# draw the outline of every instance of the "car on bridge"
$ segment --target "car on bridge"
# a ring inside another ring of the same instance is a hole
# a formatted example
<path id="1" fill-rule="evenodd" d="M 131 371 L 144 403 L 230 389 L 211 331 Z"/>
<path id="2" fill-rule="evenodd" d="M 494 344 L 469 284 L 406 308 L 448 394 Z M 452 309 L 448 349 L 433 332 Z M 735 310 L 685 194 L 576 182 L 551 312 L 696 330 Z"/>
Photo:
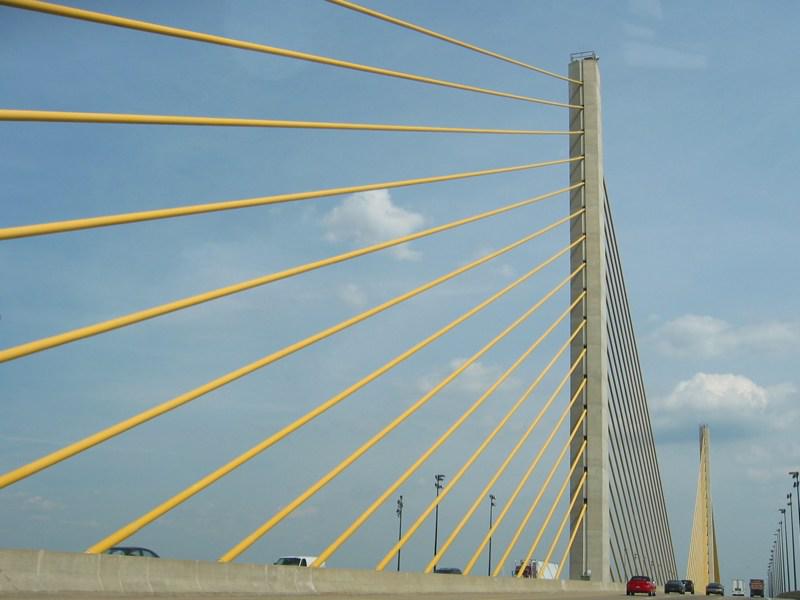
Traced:
<path id="1" fill-rule="evenodd" d="M 273 565 L 284 566 L 290 566 L 309 567 L 314 563 L 317 558 L 316 556 L 284 556 L 275 561 Z M 326 563 L 323 562 L 319 567 L 325 567 Z"/>
<path id="2" fill-rule="evenodd" d="M 656 584 L 649 576 L 639 575 L 634 575 L 628 581 L 626 587 L 626 595 L 631 596 L 640 593 L 645 593 L 649 596 L 656 596 Z"/>
<path id="3" fill-rule="evenodd" d="M 695 589 L 693 581 L 691 580 L 686 579 L 681 581 L 684 583 L 685 592 L 688 593 L 693 594 L 695 593 Z"/>
<path id="4" fill-rule="evenodd" d="M 119 546 L 117 547 L 112 547 L 106 550 L 105 554 L 113 555 L 132 556 L 159 558 L 159 555 L 153 551 L 143 547 L 123 546 Z"/>
<path id="5" fill-rule="evenodd" d="M 461 569 L 453 567 L 441 567 L 443 568 L 436 567 L 434 569 L 434 573 L 445 574 L 461 575 L 462 573 Z"/>
<path id="6" fill-rule="evenodd" d="M 711 582 L 706 586 L 705 593 L 708 597 L 708 595 L 716 594 L 724 597 L 724 586 L 717 582 Z"/>
<path id="7" fill-rule="evenodd" d="M 685 584 L 682 580 L 668 580 L 664 586 L 664 594 L 676 593 L 685 594 L 686 591 Z"/>

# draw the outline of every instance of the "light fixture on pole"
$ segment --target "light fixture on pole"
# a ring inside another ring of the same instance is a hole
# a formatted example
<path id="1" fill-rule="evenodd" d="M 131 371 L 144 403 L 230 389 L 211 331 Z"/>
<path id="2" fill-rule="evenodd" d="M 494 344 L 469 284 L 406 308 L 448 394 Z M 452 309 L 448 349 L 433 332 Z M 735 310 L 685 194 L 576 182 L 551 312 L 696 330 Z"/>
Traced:
<path id="1" fill-rule="evenodd" d="M 434 544 L 434 558 L 437 554 L 438 548 L 438 526 L 439 506 L 437 502 L 435 510 L 435 521 Z M 445 476 L 444 474 L 435 474 L 435 481 L 436 497 L 438 498 L 440 490 L 443 489 Z"/>
<path id="2" fill-rule="evenodd" d="M 493 494 L 489 494 L 490 505 L 489 518 L 489 530 L 491 531 L 493 523 L 493 509 L 496 504 L 495 503 L 496 498 Z M 488 545 L 488 571 L 486 575 L 491 576 L 492 552 L 492 538 L 490 535 Z"/>
<path id="3" fill-rule="evenodd" d="M 403 497 L 404 496 L 400 495 L 397 501 L 396 514 L 399 519 L 399 524 L 398 541 L 402 540 L 402 525 L 403 503 Z M 397 571 L 400 572 L 400 566 L 401 550 L 402 549 L 398 548 L 397 557 Z"/>

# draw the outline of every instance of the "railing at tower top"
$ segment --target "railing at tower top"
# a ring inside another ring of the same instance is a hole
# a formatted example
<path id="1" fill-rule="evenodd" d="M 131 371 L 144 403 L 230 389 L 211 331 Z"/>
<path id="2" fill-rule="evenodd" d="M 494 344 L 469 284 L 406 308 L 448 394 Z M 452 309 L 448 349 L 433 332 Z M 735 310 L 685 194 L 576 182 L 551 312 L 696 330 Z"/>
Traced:
<path id="1" fill-rule="evenodd" d="M 523 577 L 530 563 L 559 578 L 587 515 L 584 383 L 574 381 L 587 353 L 567 353 L 586 325 L 566 319 L 587 295 L 567 291 L 585 267 L 566 258 L 586 237 L 573 235 L 568 244 L 554 237 L 585 214 L 554 203 L 584 183 L 565 184 L 567 167 L 584 159 L 537 155 L 560 147 L 546 141 L 581 136 L 581 129 L 444 125 L 316 120 L 328 102 L 317 102 L 315 114 L 303 119 L 84 112 L 19 108 L 0 110 L 5 130 L 21 138 L 33 127 L 52 127 L 81 153 L 64 157 L 57 144 L 42 147 L 30 172 L 12 164 L 4 167 L 29 184 L 64 160 L 89 178 L 101 178 L 92 145 L 131 155 L 171 148 L 177 138 L 189 159 L 214 145 L 182 131 L 198 126 L 270 131 L 271 161 L 282 166 L 265 179 L 273 193 L 234 200 L 213 198 L 218 183 L 200 169 L 169 184 L 160 178 L 186 170 L 190 160 L 168 151 L 139 180 L 119 171 L 112 174 L 135 188 L 136 199 L 105 204 L 63 188 L 76 217 L 62 209 L 19 211 L 19 223 L 0 227 L 0 242 L 25 266 L 27 255 L 38 269 L 35 287 L 26 283 L 2 323 L 20 323 L 0 353 L 5 384 L 20 420 L 12 451 L 0 453 L 0 486 L 9 502 L 5 517 L 26 523 L 12 532 L 13 543 L 99 552 L 123 543 L 155 544 L 183 557 L 233 560 L 252 547 L 259 560 L 269 560 L 305 545 L 321 564 L 386 568 L 396 555 L 425 572 L 456 561 L 470 574 L 493 541 L 498 552 L 489 574 L 508 573 L 514 552 Z M 24 8 L 29 31 L 58 24 L 99 51 L 179 37 L 183 45 L 164 45 L 185 65 L 215 60 L 186 41 L 314 64 L 334 110 L 336 97 L 372 74 L 416 83 L 421 115 L 431 102 L 483 120 L 489 102 L 517 103 L 527 110 L 502 114 L 510 121 L 548 121 L 555 110 L 581 105 L 332 58 L 141 20 L 30 0 L 0 0 L 8 14 Z M 367 152 L 349 161 L 347 149 L 325 155 L 327 183 L 313 169 L 293 167 L 283 154 L 306 129 L 326 135 L 376 135 Z M 342 0 L 331 1 L 433 38 L 431 50 L 444 40 L 509 65 L 580 86 L 580 82 Z M 137 197 L 184 185 L 204 200 L 155 208 Z M 450 511 L 433 558 L 419 532 L 442 507 Z M 54 508 L 62 538 L 24 512 L 45 502 Z M 393 498 L 402 492 L 409 526 L 394 545 Z M 223 182 L 240 190 L 239 177 L 264 185 L 263 166 L 251 163 Z M 282 170 L 324 183 L 309 191 L 281 192 L 291 182 Z M 108 256 L 131 278 L 100 282 L 109 273 L 90 259 Z M 220 139 L 238 159 L 253 154 L 252 138 Z M 359 72 L 339 88 L 320 74 L 322 66 Z M 400 88 L 373 87 L 385 96 L 370 103 L 391 114 Z M 422 467 L 447 474 L 446 486 L 432 498 Z M 476 514 L 491 493 L 500 508 L 487 529 Z M 121 134 L 119 123 L 168 130 L 170 134 Z M 193 280 L 214 260 L 210 289 L 198 292 Z M 319 259 L 325 241 L 357 247 Z M 322 214 L 313 201 L 344 195 L 345 199 Z M 24 441 L 31 429 L 47 439 L 46 450 Z M 263 228 L 279 238 L 274 246 L 253 241 Z M 237 262 L 219 260 L 244 238 Z M 477 164 L 488 152 L 515 160 Z M 269 91 L 258 91 L 265 106 L 279 106 Z M 411 147 L 392 140 L 400 136 L 422 136 Z M 406 121 L 415 97 L 409 93 L 402 106 Z M 469 158 L 469 167 L 450 168 L 460 156 Z M 272 271 L 253 258 L 266 252 Z M 97 36 L 97 23 L 118 28 Z M 370 166 L 388 177 L 364 176 Z M 536 151 L 521 140 L 541 139 Z M 180 267 L 191 268 L 193 276 L 181 278 Z M 459 140 L 442 146 L 433 137 Z M 379 148 L 386 160 L 371 160 Z M 89 412 L 88 425 L 75 417 Z"/>

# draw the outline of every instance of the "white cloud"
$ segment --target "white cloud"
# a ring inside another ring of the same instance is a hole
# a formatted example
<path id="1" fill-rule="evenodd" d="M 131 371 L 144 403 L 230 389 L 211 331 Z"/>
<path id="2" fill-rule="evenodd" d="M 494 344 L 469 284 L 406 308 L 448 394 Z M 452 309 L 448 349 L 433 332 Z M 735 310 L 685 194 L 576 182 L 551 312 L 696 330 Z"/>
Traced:
<path id="1" fill-rule="evenodd" d="M 490 387 L 502 374 L 502 369 L 498 366 L 485 364 L 480 361 L 476 361 L 464 370 L 448 387 L 463 392 L 474 395 L 476 398 Z M 418 381 L 419 390 L 428 391 L 448 375 L 463 365 L 466 359 L 462 358 L 455 358 L 448 363 L 449 368 L 446 373 L 438 372 L 421 377 Z M 516 387 L 519 383 L 512 375 L 503 383 L 503 387 L 509 386 Z"/>
<path id="2" fill-rule="evenodd" d="M 704 55 L 639 41 L 628 41 L 623 44 L 623 55 L 625 62 L 628 66 L 652 68 L 687 70 L 707 69 L 708 65 L 708 58 Z"/>
<path id="3" fill-rule="evenodd" d="M 408 211 L 393 204 L 388 190 L 378 190 L 354 194 L 347 197 L 340 205 L 335 207 L 322 219 L 327 230 L 326 239 L 332 242 L 349 242 L 359 245 L 367 245 L 407 235 L 420 229 L 425 224 L 425 218 L 420 214 Z M 392 252 L 395 257 L 401 260 L 416 260 L 420 258 L 420 253 L 404 244 L 393 248 Z"/>
<path id="4" fill-rule="evenodd" d="M 515 270 L 510 264 L 504 264 L 499 267 L 499 273 L 505 277 L 510 278 L 515 275 Z"/>
<path id="5" fill-rule="evenodd" d="M 679 382 L 668 396 L 652 402 L 654 428 L 669 439 L 684 439 L 696 436 L 696 428 L 701 422 L 710 424 L 717 437 L 739 439 L 769 432 L 778 432 L 794 426 L 800 419 L 800 412 L 796 407 L 797 389 L 791 384 L 764 387 L 742 375 L 704 373 L 700 372 L 688 380 Z"/>
<path id="6" fill-rule="evenodd" d="M 751 417 L 755 414 L 761 414 L 766 410 L 768 403 L 768 391 L 744 376 L 731 374 L 714 374 L 698 373 L 689 380 L 680 382 L 660 404 L 664 409 L 671 412 L 675 411 L 708 414 L 729 411 L 737 415 Z"/>
<path id="7" fill-rule="evenodd" d="M 367 295 L 361 287 L 353 283 L 349 283 L 339 287 L 337 291 L 338 297 L 346 304 L 355 308 L 363 308 L 367 303 Z"/>
<path id="8" fill-rule="evenodd" d="M 654 334 L 655 346 L 663 355 L 679 358 L 712 358 L 722 356 L 733 352 L 776 351 L 795 346 L 800 340 L 800 327 L 794 323 L 771 322 L 741 327 L 736 327 L 722 320 L 707 316 L 694 315 L 688 314 L 668 322 L 657 329 Z"/>
<path id="9" fill-rule="evenodd" d="M 25 502 L 26 506 L 35 511 L 40 512 L 50 512 L 59 506 L 56 502 L 43 497 L 41 496 L 35 495 L 27 498 Z"/>
<path id="10" fill-rule="evenodd" d="M 502 372 L 499 367 L 485 364 L 479 361 L 472 364 L 462 373 L 461 373 L 456 381 L 456 385 L 465 391 L 473 393 L 482 393 L 498 379 Z M 466 359 L 462 358 L 458 358 L 450 361 L 449 365 L 453 371 L 463 365 Z"/>

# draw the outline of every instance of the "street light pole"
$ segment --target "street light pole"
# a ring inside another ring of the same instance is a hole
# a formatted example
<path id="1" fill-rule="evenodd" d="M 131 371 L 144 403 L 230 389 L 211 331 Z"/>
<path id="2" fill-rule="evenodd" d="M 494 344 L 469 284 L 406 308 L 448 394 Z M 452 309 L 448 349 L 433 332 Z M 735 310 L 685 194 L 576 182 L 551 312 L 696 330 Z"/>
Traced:
<path id="1" fill-rule="evenodd" d="M 495 505 L 495 501 L 496 497 L 492 494 L 489 494 L 490 505 L 489 524 L 489 530 L 491 531 L 493 523 L 493 509 Z M 492 551 L 492 537 L 490 535 L 488 545 L 488 570 L 487 575 L 491 577 Z"/>
<path id="2" fill-rule="evenodd" d="M 792 471 L 788 473 L 793 479 L 793 486 L 796 492 L 797 498 L 798 525 L 800 528 L 800 471 Z M 797 587 L 797 581 L 795 578 L 795 587 Z"/>
<path id="3" fill-rule="evenodd" d="M 396 513 L 399 519 L 399 524 L 398 541 L 402 540 L 402 525 L 403 503 L 403 497 L 404 496 L 400 495 L 397 501 Z M 401 550 L 399 547 L 397 555 L 397 570 L 399 573 L 400 569 Z"/>
<path id="4" fill-rule="evenodd" d="M 787 528 L 788 527 L 785 522 L 786 509 L 782 508 L 778 510 L 782 516 L 780 523 L 783 537 L 786 574 L 786 591 L 791 590 L 791 575 L 789 565 L 789 560 Z"/>
<path id="5" fill-rule="evenodd" d="M 778 593 L 782 593 L 784 591 L 784 585 L 783 562 L 781 554 L 780 532 L 781 531 L 779 526 L 774 535 L 776 536 L 775 543 L 775 553 L 777 569 Z"/>
<path id="6" fill-rule="evenodd" d="M 767 578 L 768 592 L 768 597 L 773 597 L 773 570 L 772 557 L 771 555 L 768 563 Z"/>
<path id="7" fill-rule="evenodd" d="M 775 557 L 775 546 L 774 541 L 770 551 L 770 580 L 771 590 L 769 594 L 770 598 L 774 597 L 777 592 L 776 572 Z"/>
<path id="8" fill-rule="evenodd" d="M 792 567 L 794 584 L 793 589 L 797 589 L 798 586 L 797 581 L 796 558 L 795 539 L 794 519 L 792 513 L 792 495 L 787 493 L 788 507 L 788 515 L 791 525 L 792 556 Z"/>
<path id="9" fill-rule="evenodd" d="M 438 502 L 435 509 L 435 524 L 434 547 L 434 557 L 436 557 L 438 549 L 438 525 L 439 507 Z M 444 487 L 443 481 L 445 478 L 445 474 L 436 474 L 435 479 L 436 497 L 438 498 L 440 490 Z"/>

